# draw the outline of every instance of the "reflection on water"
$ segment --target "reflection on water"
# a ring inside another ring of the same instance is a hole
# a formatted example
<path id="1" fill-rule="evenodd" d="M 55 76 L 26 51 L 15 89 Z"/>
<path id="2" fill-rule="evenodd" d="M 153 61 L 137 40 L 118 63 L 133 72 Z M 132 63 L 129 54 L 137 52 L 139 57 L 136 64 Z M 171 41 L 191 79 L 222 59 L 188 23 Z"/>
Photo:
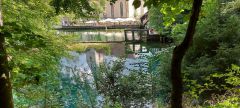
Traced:
<path id="1" fill-rule="evenodd" d="M 136 64 L 144 62 L 148 63 L 147 57 L 150 57 L 156 54 L 162 50 L 162 48 L 158 47 L 159 48 L 154 47 L 150 47 L 146 45 L 140 44 L 126 44 L 125 46 L 125 43 L 109 43 L 110 49 L 110 54 L 105 54 L 107 53 L 103 50 L 96 50 L 92 48 L 90 48 L 86 51 L 83 53 L 78 53 L 73 51 L 69 53 L 74 57 L 72 59 L 66 58 L 62 58 L 62 65 L 66 67 L 70 67 L 75 68 L 75 67 L 79 68 L 78 70 L 82 71 L 91 72 L 92 70 L 92 68 L 94 68 L 98 66 L 102 63 L 105 63 L 109 61 L 113 61 L 117 59 L 124 58 L 125 58 L 125 67 L 129 69 L 133 69 L 136 70 L 140 68 L 144 68 L 146 71 L 147 67 L 145 66 L 133 66 L 129 64 Z M 66 74 L 67 75 L 70 77 L 72 77 L 72 75 L 67 72 Z M 65 68 L 63 72 L 65 72 L 66 69 Z"/>
<path id="2" fill-rule="evenodd" d="M 72 55 L 72 58 L 67 58 L 63 57 L 61 60 L 62 85 L 61 86 L 63 90 L 70 89 L 69 94 L 63 99 L 65 104 L 65 108 L 74 108 L 83 107 L 76 104 L 77 101 L 79 101 L 79 97 L 83 97 L 83 103 L 90 103 L 91 105 L 95 104 L 92 102 L 97 101 L 95 105 L 100 108 L 102 107 L 102 103 L 104 100 L 103 96 L 102 96 L 93 90 L 97 88 L 94 85 L 94 73 L 97 69 L 99 65 L 103 63 L 106 64 L 110 64 L 113 62 L 122 58 L 124 58 L 124 68 L 122 73 L 125 75 L 129 75 L 130 72 L 134 71 L 148 71 L 149 62 L 148 57 L 152 57 L 163 50 L 164 50 L 164 47 L 161 48 L 161 45 L 154 43 L 150 44 L 132 43 L 108 43 L 110 50 L 110 54 L 107 54 L 103 49 L 97 50 L 93 48 L 89 48 L 84 53 L 78 53 L 74 51 L 70 52 L 70 55 Z M 114 40 L 119 39 L 123 37 L 120 33 L 112 33 L 114 36 L 107 34 L 103 36 L 104 32 L 100 32 L 88 33 L 84 32 L 80 33 L 78 32 L 75 34 L 84 34 L 84 36 L 80 36 L 79 41 L 86 41 L 88 36 L 96 36 L 97 33 L 100 37 L 98 41 L 102 39 L 106 39 L 107 36 L 109 40 L 114 38 Z M 147 108 L 151 108 L 151 105 L 146 105 Z M 92 98 L 94 94 L 96 98 Z M 72 89 L 68 87 L 71 85 Z M 153 64 L 156 65 L 158 64 Z M 92 106 L 87 106 L 90 107 Z"/>
<path id="3" fill-rule="evenodd" d="M 112 31 L 106 30 L 101 30 L 95 31 L 97 30 L 93 31 L 95 30 L 91 31 L 58 31 L 58 33 L 66 35 L 72 35 L 77 39 L 74 41 L 81 42 L 121 42 L 125 41 L 124 30 L 110 30 Z M 146 36 L 146 32 L 142 32 L 134 31 L 133 32 L 129 31 L 127 33 L 126 31 L 127 39 L 128 40 L 136 40 L 140 40 L 140 35 L 142 36 Z M 133 39 L 133 35 L 134 35 L 134 39 Z"/>
<path id="4" fill-rule="evenodd" d="M 126 40 L 124 38 L 124 31 L 122 30 L 113 30 L 109 31 L 105 30 L 100 30 L 102 31 L 63 31 L 59 32 L 59 33 L 67 35 L 73 35 L 77 37 L 78 37 L 76 41 L 81 42 L 89 42 L 87 41 L 92 42 L 118 42 Z"/>

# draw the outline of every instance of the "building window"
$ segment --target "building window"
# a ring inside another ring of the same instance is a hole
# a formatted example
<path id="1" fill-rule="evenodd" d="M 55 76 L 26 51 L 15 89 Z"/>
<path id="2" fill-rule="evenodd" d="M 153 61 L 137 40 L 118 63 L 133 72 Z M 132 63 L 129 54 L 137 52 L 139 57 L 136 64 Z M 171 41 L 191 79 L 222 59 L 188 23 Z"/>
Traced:
<path id="1" fill-rule="evenodd" d="M 114 6 L 115 5 L 111 4 L 111 17 L 114 18 Z"/>
<path id="2" fill-rule="evenodd" d="M 123 16 L 123 4 L 124 3 L 120 2 L 120 14 L 122 18 Z"/>

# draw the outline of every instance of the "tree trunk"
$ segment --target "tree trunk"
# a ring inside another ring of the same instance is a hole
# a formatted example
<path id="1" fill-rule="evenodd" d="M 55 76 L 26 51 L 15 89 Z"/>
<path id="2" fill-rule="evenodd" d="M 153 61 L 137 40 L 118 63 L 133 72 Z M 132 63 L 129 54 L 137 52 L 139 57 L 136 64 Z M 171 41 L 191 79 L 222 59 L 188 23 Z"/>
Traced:
<path id="1" fill-rule="evenodd" d="M 4 38 L 4 34 L 0 33 L 0 108 L 11 108 L 15 107 L 13 106 L 12 89 L 10 79 L 10 73 L 8 69 L 7 57 L 4 44 L 5 39 Z M 3 25 L 3 23 L 1 11 L 2 6 L 1 3 L 2 1 L 0 0 L 0 27 L 4 26 Z"/>
<path id="2" fill-rule="evenodd" d="M 195 29 L 199 15 L 201 9 L 202 1 L 203 0 L 194 0 L 192 8 L 192 11 L 186 34 L 184 39 L 182 43 L 174 48 L 173 55 L 172 54 L 171 72 L 172 87 L 171 102 L 171 108 L 182 108 L 182 102 L 183 84 L 181 70 L 181 63 L 184 56 L 187 50 L 192 42 L 195 30 Z"/>

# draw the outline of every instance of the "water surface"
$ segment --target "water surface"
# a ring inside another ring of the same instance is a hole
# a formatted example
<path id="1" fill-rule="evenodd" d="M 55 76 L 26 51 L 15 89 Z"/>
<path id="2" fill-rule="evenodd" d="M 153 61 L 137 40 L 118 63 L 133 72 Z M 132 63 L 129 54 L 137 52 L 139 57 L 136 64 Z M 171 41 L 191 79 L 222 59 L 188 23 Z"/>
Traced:
<path id="1" fill-rule="evenodd" d="M 91 47 L 91 43 L 85 43 L 90 45 L 84 52 L 72 51 L 69 52 L 72 58 L 63 57 L 61 60 L 61 64 L 62 84 L 61 86 L 63 90 L 70 90 L 70 93 L 63 99 L 65 103 L 65 108 L 78 108 L 79 106 L 77 103 L 81 97 L 84 104 L 85 103 L 92 104 L 96 102 L 94 105 L 100 108 L 102 107 L 102 103 L 104 100 L 104 96 L 98 94 L 96 89 L 95 84 L 94 72 L 97 72 L 98 68 L 101 64 L 112 65 L 115 61 L 119 60 L 123 61 L 124 68 L 121 74 L 127 75 L 131 72 L 136 71 L 134 72 L 140 71 L 149 72 L 149 65 L 153 65 L 156 67 L 160 62 L 156 62 L 151 64 L 149 64 L 149 58 L 153 57 L 169 46 L 168 45 L 164 45 L 157 43 L 127 43 L 123 42 L 119 43 L 115 43 L 112 41 L 124 41 L 124 35 L 123 30 L 118 30 L 114 31 L 90 31 L 60 32 L 67 34 L 72 34 L 77 37 L 75 41 L 76 43 L 79 42 L 96 41 L 101 42 L 112 42 L 110 43 L 106 43 L 110 50 L 106 52 L 106 49 L 102 49 Z M 146 105 L 146 108 L 151 107 L 151 105 Z M 92 106 L 87 106 L 90 107 Z"/>

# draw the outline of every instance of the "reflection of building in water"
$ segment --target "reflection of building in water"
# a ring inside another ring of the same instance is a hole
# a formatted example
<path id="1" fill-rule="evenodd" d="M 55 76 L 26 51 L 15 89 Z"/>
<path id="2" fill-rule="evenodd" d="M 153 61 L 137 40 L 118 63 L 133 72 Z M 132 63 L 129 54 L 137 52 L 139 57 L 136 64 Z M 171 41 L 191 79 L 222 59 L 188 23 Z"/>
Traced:
<path id="1" fill-rule="evenodd" d="M 102 63 L 103 63 L 105 55 L 106 56 L 107 56 L 106 52 L 104 50 L 100 50 L 96 51 L 96 50 L 92 48 L 85 52 L 86 54 L 86 59 L 88 64 L 91 69 L 94 69 Z M 124 55 L 125 55 L 125 45 L 121 43 L 112 43 L 114 44 L 110 44 L 111 49 L 109 50 L 111 50 L 110 54 L 113 56 L 120 57 Z"/>
<path id="2" fill-rule="evenodd" d="M 138 18 L 148 11 L 143 5 L 144 0 L 141 0 L 142 4 L 141 5 L 138 9 L 135 9 L 133 5 L 132 5 L 134 0 L 118 0 L 114 3 L 116 4 L 110 4 L 110 2 L 107 2 L 105 6 L 105 11 L 102 16 L 105 18 Z"/>
<path id="3" fill-rule="evenodd" d="M 104 58 L 104 52 L 102 51 L 97 52 L 95 49 L 92 48 L 90 49 L 86 52 L 86 59 L 88 64 L 91 69 L 94 69 L 102 63 Z"/>
<path id="4" fill-rule="evenodd" d="M 88 86 L 83 86 L 83 84 L 89 84 L 91 88 L 95 88 L 94 81 L 94 72 L 98 72 L 96 70 L 96 66 L 98 66 L 105 61 L 113 61 L 117 60 L 122 56 L 126 54 L 125 48 L 126 48 L 125 44 L 123 43 L 114 43 L 110 44 L 111 48 L 110 56 L 106 54 L 106 51 L 104 54 L 104 50 L 96 50 L 92 48 L 89 49 L 83 53 L 71 52 L 69 53 L 74 57 L 70 58 L 62 58 L 61 61 L 61 72 L 63 77 L 62 80 L 61 89 L 70 90 L 68 95 L 64 97 L 66 103 L 63 104 L 67 106 L 69 103 L 72 107 L 70 108 L 76 108 L 75 103 L 78 99 L 78 94 L 83 96 L 81 97 L 85 97 L 84 101 L 88 102 L 90 98 L 91 97 L 87 97 L 92 95 L 88 93 L 94 93 L 92 92 L 85 92 L 90 89 L 85 87 L 87 87 Z M 127 54 L 128 56 L 125 61 L 124 68 L 125 69 L 121 72 L 125 75 L 127 75 L 131 72 L 138 72 L 142 71 L 147 72 L 149 68 L 150 69 L 155 70 L 159 63 L 159 61 L 151 63 L 148 62 L 148 57 L 153 55 L 149 54 L 153 51 L 154 52 L 160 51 L 159 50 L 155 48 L 149 50 L 149 47 L 139 44 L 135 43 L 137 44 L 130 44 L 132 45 L 127 44 L 127 47 L 133 51 L 134 48 L 136 52 L 129 54 Z M 139 51 L 143 51 L 140 54 Z M 133 55 L 130 58 L 129 55 Z M 148 67 L 151 66 L 150 68 Z M 99 99 L 102 100 L 104 99 Z"/>
<path id="5" fill-rule="evenodd" d="M 127 45 L 128 47 L 126 48 L 131 49 L 129 50 L 133 52 L 131 53 L 149 53 L 153 55 L 157 54 L 158 53 L 162 50 L 162 48 L 154 47 L 152 47 L 150 48 L 145 45 L 144 45 L 137 43 L 132 43 Z"/>
<path id="6" fill-rule="evenodd" d="M 125 44 L 121 43 L 117 44 L 111 44 L 111 55 L 113 55 L 117 57 L 120 57 L 125 55 Z"/>
<path id="7" fill-rule="evenodd" d="M 92 48 L 85 52 L 86 56 L 86 61 L 92 72 L 94 72 L 99 65 L 104 62 L 108 64 L 109 61 L 113 61 L 125 56 L 126 56 L 125 68 L 123 71 L 124 74 L 129 74 L 129 71 L 132 70 L 142 70 L 146 71 L 147 69 L 147 56 L 152 56 L 150 52 L 141 52 L 144 46 L 140 45 L 141 44 L 131 45 L 131 46 L 130 50 L 135 49 L 135 52 L 133 53 L 126 53 L 125 47 L 126 48 L 125 44 L 121 43 L 111 43 L 113 44 L 109 44 L 111 48 L 110 56 L 109 56 L 102 50 L 96 50 Z M 129 47 L 129 45 L 126 46 Z"/>
<path id="8" fill-rule="evenodd" d="M 96 50 L 92 48 L 88 49 L 85 53 L 79 54 L 76 52 L 71 52 L 71 55 L 75 58 L 71 59 L 63 58 L 61 64 L 65 67 L 61 69 L 62 73 L 70 77 L 71 77 L 75 76 L 73 75 L 74 73 L 77 75 L 82 76 L 82 72 L 84 72 L 88 74 L 92 73 L 97 67 L 107 59 L 119 58 L 123 57 L 127 57 L 126 64 L 125 64 L 127 68 L 133 68 L 139 69 L 135 67 L 133 67 L 129 64 L 135 64 L 141 62 L 141 63 L 147 61 L 146 57 L 148 56 L 152 56 L 155 53 L 159 52 L 161 50 L 156 48 L 150 49 L 145 48 L 147 47 L 140 44 L 127 44 L 126 47 L 124 43 L 113 43 L 111 44 L 110 45 L 109 43 L 111 52 L 109 54 L 111 55 L 109 55 L 103 50 Z M 125 49 L 127 46 L 131 51 L 131 53 L 128 53 Z M 91 79 L 91 77 L 87 78 L 90 79 Z"/>

